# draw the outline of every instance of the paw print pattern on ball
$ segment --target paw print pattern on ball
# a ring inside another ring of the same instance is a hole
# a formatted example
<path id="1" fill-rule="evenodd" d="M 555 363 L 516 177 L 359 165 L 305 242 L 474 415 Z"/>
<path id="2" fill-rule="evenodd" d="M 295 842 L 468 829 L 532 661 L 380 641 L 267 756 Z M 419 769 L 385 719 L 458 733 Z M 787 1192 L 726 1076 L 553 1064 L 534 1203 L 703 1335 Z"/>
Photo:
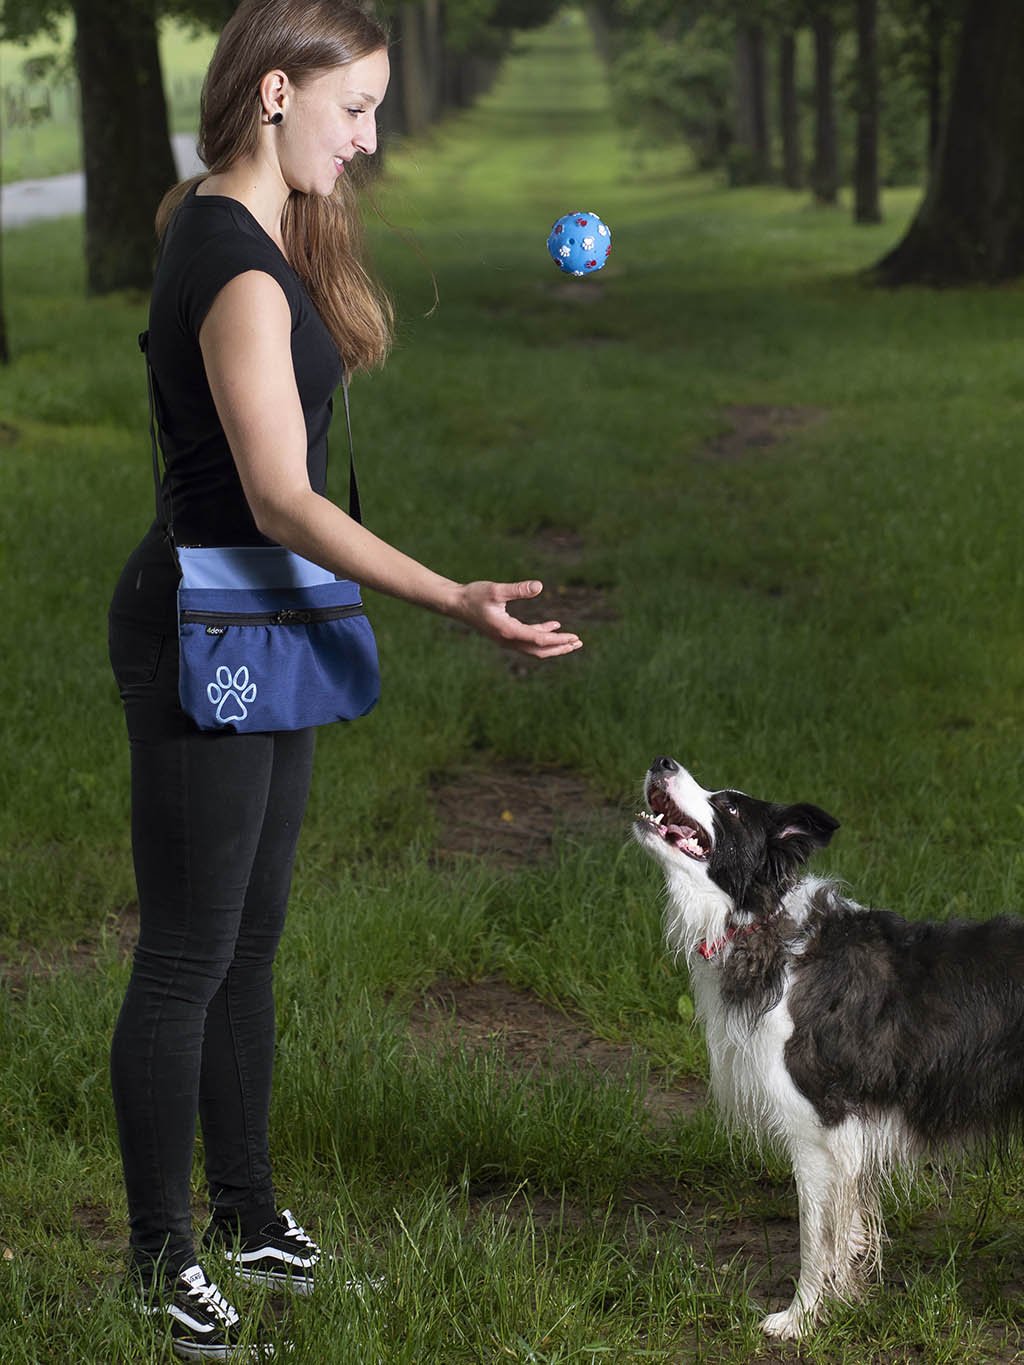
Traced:
<path id="1" fill-rule="evenodd" d="M 603 268 L 611 249 L 611 231 L 594 213 L 576 212 L 565 215 L 556 221 L 550 232 L 547 243 L 549 255 L 562 272 L 581 277 Z M 603 255 L 598 248 L 599 238 L 604 238 L 605 249 Z"/>
<path id="2" fill-rule="evenodd" d="M 222 665 L 217 669 L 216 680 L 209 683 L 206 690 L 208 699 L 216 709 L 215 716 L 218 723 L 225 724 L 248 718 L 248 708 L 257 696 L 256 684 L 250 681 L 247 667 L 242 665 L 232 674 L 229 668 Z"/>

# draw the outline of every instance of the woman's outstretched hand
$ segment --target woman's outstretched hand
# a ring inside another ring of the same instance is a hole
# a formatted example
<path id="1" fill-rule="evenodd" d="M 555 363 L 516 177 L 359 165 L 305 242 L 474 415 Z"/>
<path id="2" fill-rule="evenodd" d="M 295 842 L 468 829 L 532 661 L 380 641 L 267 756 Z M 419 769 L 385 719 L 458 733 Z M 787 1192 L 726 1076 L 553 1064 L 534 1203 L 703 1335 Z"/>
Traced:
<path id="1" fill-rule="evenodd" d="M 463 586 L 457 615 L 468 625 L 504 646 L 541 659 L 555 657 L 582 648 L 582 640 L 575 634 L 561 631 L 560 621 L 553 621 L 527 624 L 510 615 L 506 609 L 508 602 L 534 598 L 542 592 L 543 584 L 535 579 L 516 583 L 472 582 Z"/>

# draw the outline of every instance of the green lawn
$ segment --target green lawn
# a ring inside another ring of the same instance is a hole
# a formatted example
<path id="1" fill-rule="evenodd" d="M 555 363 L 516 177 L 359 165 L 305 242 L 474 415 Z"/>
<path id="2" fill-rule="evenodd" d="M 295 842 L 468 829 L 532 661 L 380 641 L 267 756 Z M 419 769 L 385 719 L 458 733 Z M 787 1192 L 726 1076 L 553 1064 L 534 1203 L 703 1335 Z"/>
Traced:
<path id="1" fill-rule="evenodd" d="M 915 196 L 890 195 L 884 225 L 865 230 L 779 190 L 725 191 L 666 146 L 628 153 L 583 26 L 568 20 L 522 41 L 491 97 L 390 161 L 381 207 L 419 246 L 376 224 L 374 259 L 400 304 L 400 344 L 386 371 L 354 386 L 354 410 L 365 510 L 373 528 L 452 576 L 541 576 L 586 648 L 568 659 L 526 668 L 441 620 L 384 599 L 371 602 L 385 670 L 385 698 L 368 720 L 324 732 L 279 973 L 280 1062 L 274 1119 L 280 1183 L 290 1205 L 342 1255 L 339 1273 L 384 1272 L 388 1288 L 365 1301 L 339 1292 L 291 1307 L 284 1322 L 303 1362 L 467 1362 L 944 1361 L 1015 1359 L 1024 1203 L 1016 1162 L 989 1179 L 973 1167 L 947 1192 L 930 1172 L 890 1214 L 886 1279 L 864 1305 L 842 1310 L 802 1348 L 759 1347 L 758 1308 L 780 1306 L 792 1260 L 794 1202 L 785 1166 L 732 1150 L 706 1113 L 655 1123 L 641 1106 L 646 1065 L 682 1082 L 703 1067 L 700 1040 L 686 1020 L 686 978 L 661 949 L 659 875 L 627 842 L 640 781 L 653 754 L 676 754 L 707 784 L 825 805 L 844 826 L 817 868 L 844 877 L 860 900 L 918 916 L 985 915 L 1021 905 L 1022 495 L 1021 290 L 875 293 L 857 277 L 899 235 Z M 146 318 L 144 298 L 83 299 L 80 224 L 71 220 L 7 234 L 5 262 L 13 365 L 0 377 L 3 601 L 2 922 L 6 960 L 70 958 L 50 973 L 13 971 L 0 1010 L 0 1360 L 16 1365 L 156 1359 L 114 1294 L 124 1212 L 106 1074 L 107 1042 L 127 973 L 116 932 L 134 896 L 127 836 L 127 748 L 105 652 L 105 606 L 120 565 L 151 513 L 145 382 L 134 338 Z M 591 1034 L 638 1047 L 633 1074 L 514 1070 L 471 1048 L 409 1048 L 409 1011 L 439 976 L 461 981 L 496 976 L 577 1013 Z M 550 859 L 510 868 L 437 851 L 448 837 L 431 790 L 436 774 L 463 775 L 467 821 L 510 762 L 537 774 L 571 769 L 611 811 L 563 828 Z M 597 279 L 563 281 L 543 250 L 550 222 L 574 207 L 598 211 L 615 232 L 612 262 Z M 767 445 L 750 425 L 768 410 L 789 421 L 786 439 Z M 756 439 L 742 448 L 720 443 L 736 422 Z"/>

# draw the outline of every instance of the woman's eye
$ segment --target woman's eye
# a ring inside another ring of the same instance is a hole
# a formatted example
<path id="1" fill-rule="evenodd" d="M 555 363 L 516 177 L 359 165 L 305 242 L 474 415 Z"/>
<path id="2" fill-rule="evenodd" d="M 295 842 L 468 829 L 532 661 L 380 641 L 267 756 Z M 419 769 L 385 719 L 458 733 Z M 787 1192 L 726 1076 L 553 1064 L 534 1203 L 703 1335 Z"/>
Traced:
<path id="1" fill-rule="evenodd" d="M 365 110 L 360 108 L 349 108 L 347 112 L 354 117 L 357 117 L 365 113 Z"/>

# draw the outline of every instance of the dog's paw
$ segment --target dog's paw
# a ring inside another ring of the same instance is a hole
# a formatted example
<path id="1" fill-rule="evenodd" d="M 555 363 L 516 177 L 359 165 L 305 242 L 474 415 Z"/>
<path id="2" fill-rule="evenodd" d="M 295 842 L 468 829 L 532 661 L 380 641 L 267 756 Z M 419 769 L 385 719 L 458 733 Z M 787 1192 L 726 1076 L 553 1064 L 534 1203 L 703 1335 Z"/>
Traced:
<path id="1" fill-rule="evenodd" d="M 760 1323 L 761 1330 L 768 1336 L 789 1340 L 798 1340 L 804 1333 L 807 1323 L 807 1315 L 800 1309 L 792 1306 L 786 1310 L 768 1315 Z"/>

